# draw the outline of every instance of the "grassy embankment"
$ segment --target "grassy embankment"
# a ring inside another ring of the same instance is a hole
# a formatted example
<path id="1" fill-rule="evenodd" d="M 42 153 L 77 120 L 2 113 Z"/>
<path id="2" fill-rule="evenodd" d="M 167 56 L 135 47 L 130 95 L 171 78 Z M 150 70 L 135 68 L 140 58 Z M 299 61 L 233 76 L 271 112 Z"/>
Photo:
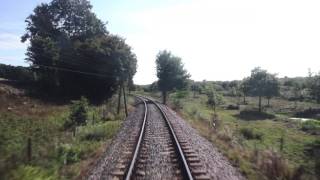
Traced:
<path id="1" fill-rule="evenodd" d="M 84 174 L 104 151 L 106 147 L 119 128 L 123 119 L 123 114 L 119 115 L 115 115 L 115 108 L 113 104 L 117 102 L 115 97 L 106 104 L 97 106 L 93 105 L 89 105 L 88 122 L 86 126 L 78 127 L 74 137 L 71 130 L 65 129 L 65 122 L 68 120 L 70 112 L 70 104 L 59 105 L 45 102 L 33 99 L 20 94 L 15 94 L 10 91 L 6 93 L 7 87 L 1 89 L 0 94 L 0 167 L 0 179 L 33 179 L 74 179 Z"/>
<path id="2" fill-rule="evenodd" d="M 217 108 L 218 119 L 216 128 L 212 128 L 209 123 L 212 118 L 213 111 L 206 105 L 207 97 L 204 95 L 198 95 L 195 99 L 190 93 L 187 97 L 179 100 L 179 107 L 173 102 L 174 94 L 171 94 L 171 106 L 174 108 L 203 136 L 213 143 L 218 149 L 222 153 L 231 161 L 233 165 L 239 167 L 240 171 L 250 179 L 293 179 L 299 177 L 306 179 L 316 179 L 317 173 L 316 160 L 319 164 L 319 159 L 313 150 L 319 148 L 319 140 L 320 136 L 313 133 L 304 128 L 309 123 L 305 123 L 288 119 L 295 113 L 295 111 L 312 107 L 319 107 L 319 105 L 306 102 L 298 102 L 296 108 L 294 102 L 287 101 L 281 99 L 271 100 L 271 106 L 264 109 L 267 113 L 265 118 L 250 116 L 252 117 L 241 116 L 240 112 L 246 109 L 253 109 L 257 104 L 257 98 L 247 98 L 248 105 L 241 105 L 239 110 L 229 110 L 226 108 L 228 104 L 236 104 L 240 99 L 233 97 L 224 97 L 225 104 Z M 316 125 L 312 125 L 313 130 L 315 127 L 317 132 L 320 132 L 320 123 Z M 160 98 L 160 94 L 153 94 L 154 97 Z"/>

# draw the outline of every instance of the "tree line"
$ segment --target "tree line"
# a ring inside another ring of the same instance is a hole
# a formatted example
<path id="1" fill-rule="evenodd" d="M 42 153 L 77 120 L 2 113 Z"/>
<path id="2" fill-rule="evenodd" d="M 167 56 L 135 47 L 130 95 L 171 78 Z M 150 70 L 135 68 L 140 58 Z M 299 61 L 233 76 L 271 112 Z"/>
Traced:
<path id="1" fill-rule="evenodd" d="M 264 97 L 267 101 L 267 106 L 270 106 L 270 101 L 273 97 L 277 97 L 281 96 L 290 100 L 298 101 L 305 100 L 315 101 L 320 104 L 320 74 L 310 73 L 308 77 L 294 78 L 278 78 L 276 74 L 270 73 L 259 67 L 253 69 L 250 76 L 238 81 L 212 82 L 212 87 L 207 87 L 208 82 L 205 81 L 201 82 L 197 82 L 190 80 L 190 76 L 186 69 L 185 69 L 180 57 L 175 56 L 169 51 L 160 51 L 156 57 L 157 73 L 158 81 L 151 84 L 143 88 L 147 91 L 154 91 L 158 90 L 162 92 L 163 103 L 166 103 L 167 95 L 170 92 L 183 89 L 192 91 L 195 97 L 195 93 L 207 94 L 208 100 L 208 104 L 214 109 L 217 104 L 221 103 L 221 96 L 218 90 L 227 90 L 231 92 L 227 95 L 242 97 L 243 99 L 243 104 L 246 104 L 246 96 L 258 97 L 258 111 L 262 112 L 262 102 Z"/>
<path id="2" fill-rule="evenodd" d="M 21 38 L 21 42 L 29 42 L 30 44 L 27 50 L 27 61 L 35 75 L 35 79 L 41 90 L 47 93 L 77 97 L 84 95 L 90 98 L 102 99 L 111 95 L 118 89 L 131 82 L 136 70 L 137 59 L 130 46 L 126 43 L 124 39 L 116 35 L 111 34 L 106 28 L 106 24 L 96 17 L 92 11 L 92 7 L 88 0 L 54 0 L 49 3 L 43 3 L 39 5 L 34 9 L 33 13 L 28 16 L 25 21 L 27 25 L 25 34 Z"/>
<path id="3" fill-rule="evenodd" d="M 26 83 L 34 81 L 33 80 L 33 75 L 32 71 L 29 67 L 15 66 L 7 65 L 3 64 L 0 64 L 0 77 L 10 80 L 13 80 Z"/>

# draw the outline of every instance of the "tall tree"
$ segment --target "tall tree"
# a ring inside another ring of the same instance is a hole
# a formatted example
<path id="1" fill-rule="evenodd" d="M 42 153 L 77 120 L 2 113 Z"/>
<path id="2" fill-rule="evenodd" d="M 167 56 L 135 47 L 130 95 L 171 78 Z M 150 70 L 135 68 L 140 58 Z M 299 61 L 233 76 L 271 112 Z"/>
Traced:
<path id="1" fill-rule="evenodd" d="M 198 84 L 196 82 L 192 82 L 191 89 L 192 92 L 193 90 L 193 98 L 197 97 L 196 96 L 196 92 L 199 92 L 199 88 L 200 88 Z"/>
<path id="2" fill-rule="evenodd" d="M 157 71 L 158 83 L 159 90 L 162 92 L 163 102 L 166 105 L 167 93 L 170 91 L 174 89 L 182 89 L 186 87 L 187 83 L 187 81 L 190 76 L 184 68 L 184 67 L 181 61 L 181 58 L 173 55 L 172 56 L 171 52 L 165 50 L 159 52 L 156 58 Z"/>
<path id="3" fill-rule="evenodd" d="M 208 98 L 207 103 L 209 107 L 210 105 L 211 109 L 213 109 L 215 115 L 216 113 L 216 106 L 221 104 L 223 103 L 223 99 L 222 95 L 221 95 L 213 88 L 209 88 L 211 89 L 207 90 L 206 94 Z"/>
<path id="4" fill-rule="evenodd" d="M 243 97 L 243 104 L 246 104 L 246 96 L 248 96 L 250 89 L 249 84 L 249 80 L 250 79 L 246 78 L 244 79 L 243 79 L 240 85 L 240 89 Z"/>
<path id="5" fill-rule="evenodd" d="M 309 87 L 311 96 L 315 99 L 317 103 L 320 103 L 320 74 L 317 74 L 313 76 L 312 75 L 311 73 L 309 76 Z"/>
<path id="6" fill-rule="evenodd" d="M 262 110 L 262 97 L 272 98 L 270 97 L 275 96 L 278 94 L 279 90 L 278 82 L 275 76 L 276 75 L 270 74 L 265 70 L 264 70 L 259 67 L 252 69 L 251 75 L 249 79 L 249 82 L 250 92 L 253 96 L 257 96 L 259 99 L 259 112 L 263 111 Z"/>
<path id="7" fill-rule="evenodd" d="M 271 74 L 268 74 L 266 82 L 265 92 L 265 96 L 267 99 L 267 105 L 270 106 L 270 99 L 273 97 L 279 96 L 280 93 L 279 88 L 279 83 L 275 75 Z"/>
<path id="8" fill-rule="evenodd" d="M 95 97 L 102 100 L 101 96 L 109 96 L 122 84 L 134 76 L 136 69 L 136 58 L 131 49 L 122 38 L 112 35 L 107 31 L 104 23 L 91 11 L 92 7 L 88 0 L 54 0 L 48 4 L 44 3 L 36 7 L 31 15 L 26 20 L 27 25 L 25 35 L 21 38 L 22 42 L 30 41 L 30 45 L 27 52 L 27 59 L 36 73 L 40 83 L 44 89 L 69 95 Z"/>

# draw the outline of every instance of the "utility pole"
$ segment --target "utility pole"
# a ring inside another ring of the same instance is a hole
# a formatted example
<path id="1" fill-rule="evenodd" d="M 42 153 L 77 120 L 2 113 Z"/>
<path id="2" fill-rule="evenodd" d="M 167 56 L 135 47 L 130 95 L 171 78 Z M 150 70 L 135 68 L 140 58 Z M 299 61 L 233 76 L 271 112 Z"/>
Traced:
<path id="1" fill-rule="evenodd" d="M 119 90 L 118 97 L 118 101 L 117 114 L 120 114 L 121 102 L 121 95 L 122 85 L 119 85 Z"/>
<path id="2" fill-rule="evenodd" d="M 122 86 L 123 91 L 124 101 L 125 110 L 126 118 L 128 116 L 127 103 L 125 90 L 125 86 Z"/>

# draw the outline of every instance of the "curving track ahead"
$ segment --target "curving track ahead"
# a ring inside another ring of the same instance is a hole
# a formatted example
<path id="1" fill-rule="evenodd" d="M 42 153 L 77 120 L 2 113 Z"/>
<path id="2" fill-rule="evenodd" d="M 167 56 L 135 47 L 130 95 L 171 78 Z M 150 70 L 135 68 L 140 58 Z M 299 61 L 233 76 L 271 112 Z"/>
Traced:
<path id="1" fill-rule="evenodd" d="M 145 97 L 140 96 L 136 96 L 139 101 L 137 104 L 136 112 L 130 114 L 127 121 L 124 122 L 124 128 L 127 131 L 120 131 L 116 140 L 104 157 L 98 162 L 96 167 L 87 178 L 91 180 L 100 179 L 160 179 L 210 179 L 206 167 L 200 157 L 197 150 L 189 142 L 188 137 L 184 136 L 183 131 L 179 130 L 174 131 L 172 120 L 167 117 L 165 106 Z"/>
<path id="2" fill-rule="evenodd" d="M 139 137 L 131 163 L 125 179 L 127 180 L 132 179 L 148 179 L 157 177 L 162 179 L 165 178 L 186 179 L 193 179 L 190 169 L 175 133 L 166 115 L 158 104 L 154 101 L 145 97 L 137 96 L 144 104 L 145 108 L 145 113 Z"/>

